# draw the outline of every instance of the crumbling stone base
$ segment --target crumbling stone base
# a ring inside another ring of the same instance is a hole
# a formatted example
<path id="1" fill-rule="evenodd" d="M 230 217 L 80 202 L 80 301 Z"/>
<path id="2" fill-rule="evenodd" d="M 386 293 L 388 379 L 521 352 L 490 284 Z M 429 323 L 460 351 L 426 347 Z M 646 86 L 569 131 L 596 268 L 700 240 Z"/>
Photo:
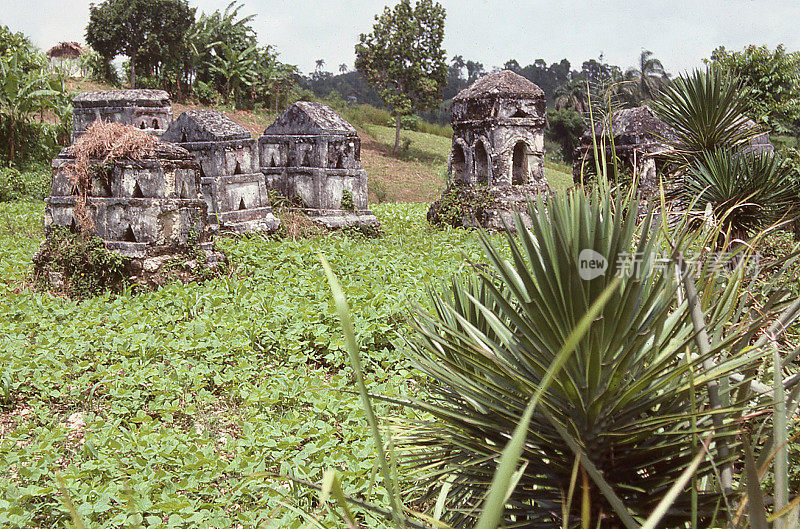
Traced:
<path id="1" fill-rule="evenodd" d="M 452 182 L 440 198 L 430 206 L 427 216 L 428 221 L 435 225 L 446 225 L 467 228 L 481 228 L 494 231 L 515 231 L 515 217 L 518 213 L 526 226 L 531 224 L 528 212 L 528 204 L 542 194 L 549 194 L 550 190 L 546 183 L 536 183 L 525 185 L 489 187 L 475 187 Z"/>
<path id="2" fill-rule="evenodd" d="M 160 287 L 169 282 L 178 281 L 185 283 L 210 279 L 219 275 L 227 268 L 227 258 L 224 253 L 213 249 L 212 243 L 204 243 L 194 247 L 170 248 L 149 248 L 142 257 L 130 259 L 127 269 L 128 278 L 131 283 L 139 285 L 149 289 Z"/>
<path id="3" fill-rule="evenodd" d="M 379 237 L 383 235 L 378 218 L 369 210 L 358 211 L 340 210 L 323 210 L 308 208 L 281 208 L 276 211 L 281 221 L 281 227 L 276 234 L 293 237 L 300 236 L 313 236 L 329 232 L 357 232 L 370 237 Z"/>
<path id="4" fill-rule="evenodd" d="M 131 286 L 149 290 L 173 281 L 188 282 L 209 279 L 225 270 L 228 258 L 222 253 L 214 250 L 209 243 L 192 246 L 176 246 L 148 247 L 143 243 L 104 241 L 99 237 L 88 233 L 81 233 L 65 227 L 55 227 L 48 230 L 48 235 L 33 258 L 33 280 L 36 288 L 77 299 L 85 299 L 107 292 L 119 292 Z"/>

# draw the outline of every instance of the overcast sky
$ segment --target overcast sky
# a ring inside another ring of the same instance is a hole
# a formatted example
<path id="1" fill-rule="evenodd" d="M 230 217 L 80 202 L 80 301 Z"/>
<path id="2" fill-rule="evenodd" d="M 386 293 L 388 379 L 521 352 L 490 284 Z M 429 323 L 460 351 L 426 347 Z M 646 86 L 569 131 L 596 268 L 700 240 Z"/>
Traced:
<path id="1" fill-rule="evenodd" d="M 445 46 L 449 58 L 456 54 L 482 62 L 488 70 L 514 57 L 523 66 L 541 57 L 550 63 L 566 57 L 577 70 L 584 60 L 602 55 L 607 62 L 625 67 L 634 65 L 641 49 L 652 50 L 672 74 L 699 65 L 719 44 L 731 49 L 740 49 L 748 44 L 768 44 L 771 48 L 782 42 L 789 50 L 800 50 L 800 0 L 643 0 L 630 1 L 592 0 L 440 0 L 447 10 Z M 316 59 L 325 59 L 325 69 L 336 72 L 342 62 L 352 68 L 354 57 L 353 47 L 361 33 L 370 31 L 374 15 L 392 0 L 244 0 L 242 14 L 255 14 L 254 27 L 261 43 L 275 45 L 283 61 L 297 65 L 305 72 L 313 71 Z M 64 39 L 84 42 L 90 0 L 1 0 L 0 22 L 28 35 L 44 50 Z M 190 5 L 206 12 L 224 9 L 229 0 L 189 0 Z"/>

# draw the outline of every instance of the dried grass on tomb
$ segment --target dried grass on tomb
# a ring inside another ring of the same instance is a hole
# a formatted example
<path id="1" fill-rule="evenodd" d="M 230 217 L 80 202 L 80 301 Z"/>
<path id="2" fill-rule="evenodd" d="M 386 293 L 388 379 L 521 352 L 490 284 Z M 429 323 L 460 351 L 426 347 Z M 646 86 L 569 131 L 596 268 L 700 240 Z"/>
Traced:
<path id="1" fill-rule="evenodd" d="M 131 126 L 115 123 L 96 121 L 87 130 L 70 148 L 70 152 L 75 156 L 68 169 L 68 176 L 77 189 L 74 215 L 81 231 L 90 231 L 93 227 L 93 221 L 87 206 L 87 196 L 91 190 L 92 174 L 93 161 L 100 160 L 99 165 L 106 166 L 119 159 L 138 160 L 153 155 L 157 142 L 156 138 Z M 103 176 L 108 179 L 108 173 Z M 110 181 L 105 183 L 110 186 Z"/>

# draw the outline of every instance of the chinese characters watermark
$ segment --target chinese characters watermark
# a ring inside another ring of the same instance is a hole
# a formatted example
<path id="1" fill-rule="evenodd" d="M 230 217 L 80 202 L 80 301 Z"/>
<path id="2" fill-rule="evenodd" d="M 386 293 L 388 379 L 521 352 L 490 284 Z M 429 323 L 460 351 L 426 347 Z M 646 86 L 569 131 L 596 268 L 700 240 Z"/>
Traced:
<path id="1" fill-rule="evenodd" d="M 656 252 L 624 252 L 617 255 L 612 268 L 615 277 L 641 279 L 646 276 L 658 276 L 675 269 L 676 264 L 668 254 L 660 254 Z M 682 264 L 684 272 L 697 277 L 704 271 L 714 274 L 732 270 L 738 262 L 741 254 L 725 252 L 707 252 L 700 255 L 685 257 Z M 609 259 L 593 249 L 585 249 L 580 252 L 577 263 L 579 275 L 582 279 L 588 281 L 604 275 L 609 271 Z M 760 253 L 754 253 L 747 260 L 748 272 L 756 275 L 760 273 L 761 263 L 761 257 Z"/>

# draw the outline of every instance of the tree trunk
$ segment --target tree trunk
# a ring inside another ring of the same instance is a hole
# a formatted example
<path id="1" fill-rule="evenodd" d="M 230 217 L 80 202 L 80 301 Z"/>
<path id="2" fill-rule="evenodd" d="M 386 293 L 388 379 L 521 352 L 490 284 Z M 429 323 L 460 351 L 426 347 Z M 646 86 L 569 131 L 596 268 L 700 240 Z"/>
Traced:
<path id="1" fill-rule="evenodd" d="M 183 74 L 180 66 L 176 75 L 176 98 L 179 102 L 183 100 L 182 91 L 182 76 Z"/>
<path id="2" fill-rule="evenodd" d="M 135 63 L 136 57 L 134 54 L 130 59 L 130 88 L 135 90 L 136 86 L 136 80 Z"/>
<path id="3" fill-rule="evenodd" d="M 15 152 L 15 135 L 16 131 L 15 120 L 12 118 L 10 122 L 9 160 L 9 166 L 12 166 L 14 164 Z"/>
<path id="4" fill-rule="evenodd" d="M 396 155 L 399 149 L 400 138 L 401 124 L 401 117 L 398 113 L 396 116 L 396 122 L 395 141 L 393 149 L 393 154 Z"/>

